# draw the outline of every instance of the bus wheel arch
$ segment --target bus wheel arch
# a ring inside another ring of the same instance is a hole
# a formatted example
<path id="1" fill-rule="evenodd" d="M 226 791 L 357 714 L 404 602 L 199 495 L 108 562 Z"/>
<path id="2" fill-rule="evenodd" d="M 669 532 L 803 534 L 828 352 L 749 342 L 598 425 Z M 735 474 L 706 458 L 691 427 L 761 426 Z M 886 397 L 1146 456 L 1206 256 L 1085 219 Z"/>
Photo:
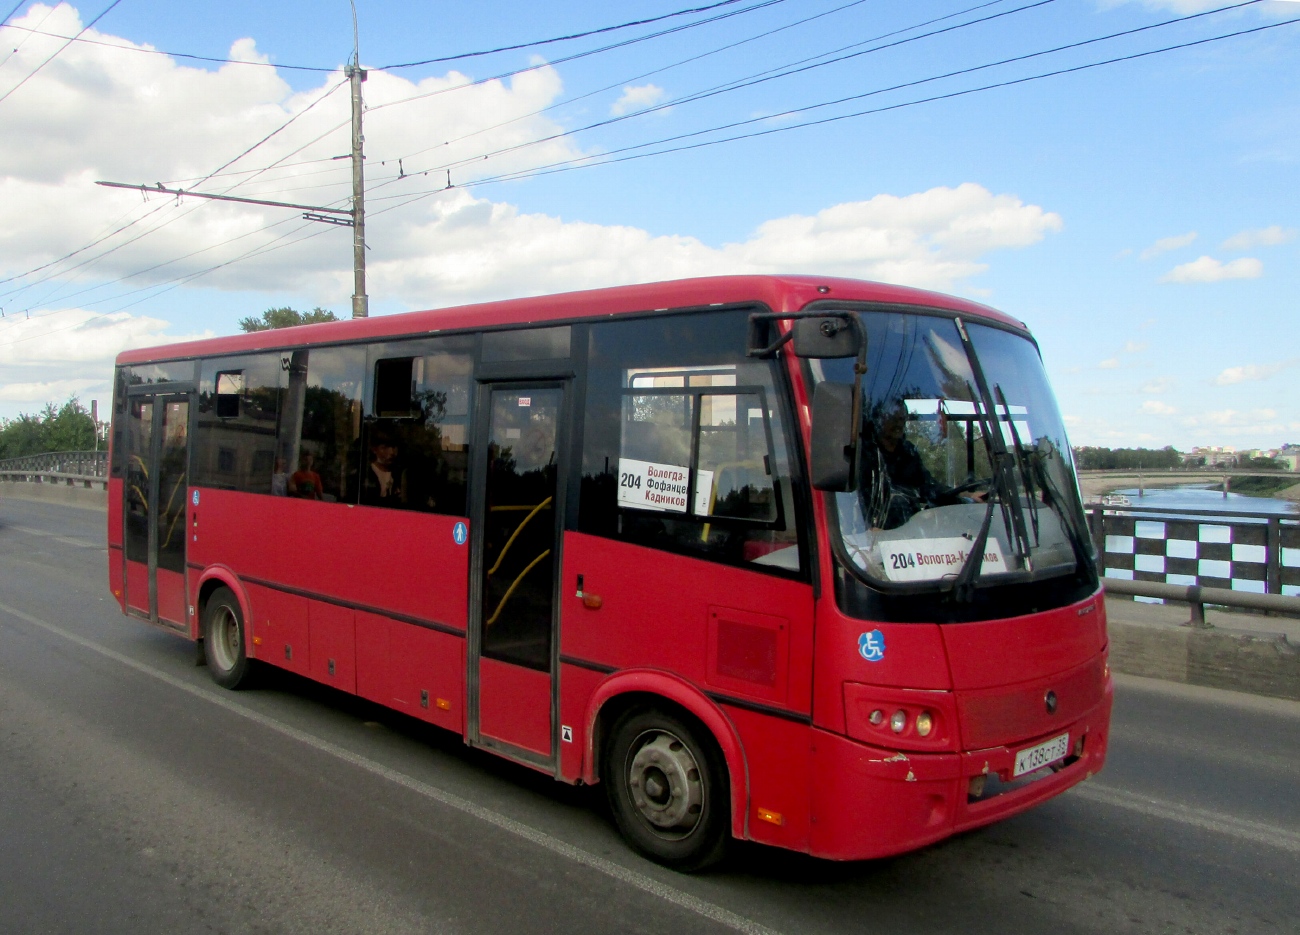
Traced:
<path id="1" fill-rule="evenodd" d="M 251 621 L 252 617 L 248 595 L 236 575 L 224 566 L 215 566 L 204 570 L 197 585 L 194 609 L 194 621 L 191 628 L 193 638 L 200 641 L 204 638 L 203 623 L 208 603 L 215 592 L 224 587 L 233 593 L 239 605 L 244 621 Z"/>
<path id="2" fill-rule="evenodd" d="M 732 721 L 719 706 L 691 684 L 671 674 L 656 670 L 626 670 L 610 677 L 597 688 L 588 705 L 583 780 L 589 784 L 602 781 L 602 765 L 616 725 L 631 710 L 656 710 L 694 724 L 711 740 L 721 754 L 729 790 L 731 836 L 744 839 L 749 792 L 748 766 L 740 737 Z"/>

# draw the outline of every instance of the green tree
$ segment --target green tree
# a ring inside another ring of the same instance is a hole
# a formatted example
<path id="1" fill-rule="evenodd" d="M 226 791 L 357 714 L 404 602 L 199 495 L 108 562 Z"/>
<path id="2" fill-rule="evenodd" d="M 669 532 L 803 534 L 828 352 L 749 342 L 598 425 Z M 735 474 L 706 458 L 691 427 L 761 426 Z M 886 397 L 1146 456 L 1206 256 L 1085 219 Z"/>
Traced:
<path id="1" fill-rule="evenodd" d="M 58 451 L 83 451 L 95 448 L 95 428 L 89 412 L 74 395 L 60 407 L 48 402 L 40 414 L 21 414 L 13 420 L 0 420 L 0 459 Z"/>
<path id="2" fill-rule="evenodd" d="M 239 325 L 242 331 L 249 333 L 308 324 L 337 321 L 338 317 L 331 311 L 318 307 L 309 312 L 303 313 L 289 307 L 267 309 L 260 317 L 247 317 L 240 320 Z"/>

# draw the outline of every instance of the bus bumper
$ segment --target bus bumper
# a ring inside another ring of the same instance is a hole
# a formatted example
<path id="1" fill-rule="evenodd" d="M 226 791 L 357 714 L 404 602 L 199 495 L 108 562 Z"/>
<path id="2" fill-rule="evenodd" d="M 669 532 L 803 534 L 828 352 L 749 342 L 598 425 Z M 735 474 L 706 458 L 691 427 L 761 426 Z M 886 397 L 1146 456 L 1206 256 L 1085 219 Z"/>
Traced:
<path id="1" fill-rule="evenodd" d="M 1018 814 L 1062 792 L 1100 771 L 1106 758 L 1113 691 L 1109 679 L 1102 701 L 1080 718 L 1046 736 L 1016 744 L 960 753 L 906 753 L 867 745 L 844 736 L 813 728 L 813 791 L 809 848 L 811 855 L 830 860 L 857 860 L 883 857 L 924 847 L 955 833 L 975 828 Z M 1015 781 L 1012 776 L 1016 753 L 1068 730 L 1070 755 L 1055 770 L 1044 769 Z"/>

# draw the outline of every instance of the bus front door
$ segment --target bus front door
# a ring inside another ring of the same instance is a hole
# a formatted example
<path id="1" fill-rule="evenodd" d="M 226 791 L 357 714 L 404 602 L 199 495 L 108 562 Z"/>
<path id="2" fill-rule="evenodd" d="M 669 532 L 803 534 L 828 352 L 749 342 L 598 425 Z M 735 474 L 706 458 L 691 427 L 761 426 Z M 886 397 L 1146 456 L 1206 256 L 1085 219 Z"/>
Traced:
<path id="1" fill-rule="evenodd" d="M 477 449 L 486 453 L 471 487 L 473 539 L 469 656 L 469 741 L 540 766 L 554 765 L 558 603 L 556 590 L 564 485 L 565 388 L 561 382 L 481 384 Z"/>
<path id="2" fill-rule="evenodd" d="M 127 462 L 124 501 L 125 586 L 128 610 L 151 621 L 188 630 L 185 572 L 186 509 L 190 394 L 158 392 L 156 387 L 133 387 L 128 395 Z"/>

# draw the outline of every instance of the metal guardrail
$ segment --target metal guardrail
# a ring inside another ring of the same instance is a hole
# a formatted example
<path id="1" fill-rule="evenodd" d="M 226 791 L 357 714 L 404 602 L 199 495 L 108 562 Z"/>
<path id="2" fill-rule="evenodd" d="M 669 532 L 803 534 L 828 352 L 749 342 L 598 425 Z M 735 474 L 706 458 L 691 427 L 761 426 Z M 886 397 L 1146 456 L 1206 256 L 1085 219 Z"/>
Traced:
<path id="1" fill-rule="evenodd" d="M 62 484 L 90 488 L 98 486 L 106 490 L 109 468 L 107 451 L 75 451 L 44 453 L 0 460 L 0 481 Z"/>
<path id="2" fill-rule="evenodd" d="M 1155 598 L 1188 603 L 1191 610 L 1189 626 L 1208 627 L 1204 610 L 1206 605 L 1237 607 L 1293 616 L 1300 616 L 1300 597 L 1276 594 L 1243 592 L 1219 588 L 1164 584 L 1153 582 L 1106 578 L 1102 582 L 1105 591 L 1109 594 Z"/>
<path id="3" fill-rule="evenodd" d="M 54 474 L 77 477 L 108 478 L 108 452 L 104 450 L 94 451 L 69 451 L 44 453 L 0 460 L 0 475 L 9 474 L 48 475 Z"/>
<path id="4" fill-rule="evenodd" d="M 1106 506 L 1088 505 L 1090 530 L 1097 549 L 1104 586 L 1109 593 L 1166 601 L 1187 602 L 1191 608 L 1191 625 L 1204 626 L 1204 606 L 1208 604 L 1300 617 L 1300 515 L 1242 511 L 1173 509 L 1166 507 Z"/>

